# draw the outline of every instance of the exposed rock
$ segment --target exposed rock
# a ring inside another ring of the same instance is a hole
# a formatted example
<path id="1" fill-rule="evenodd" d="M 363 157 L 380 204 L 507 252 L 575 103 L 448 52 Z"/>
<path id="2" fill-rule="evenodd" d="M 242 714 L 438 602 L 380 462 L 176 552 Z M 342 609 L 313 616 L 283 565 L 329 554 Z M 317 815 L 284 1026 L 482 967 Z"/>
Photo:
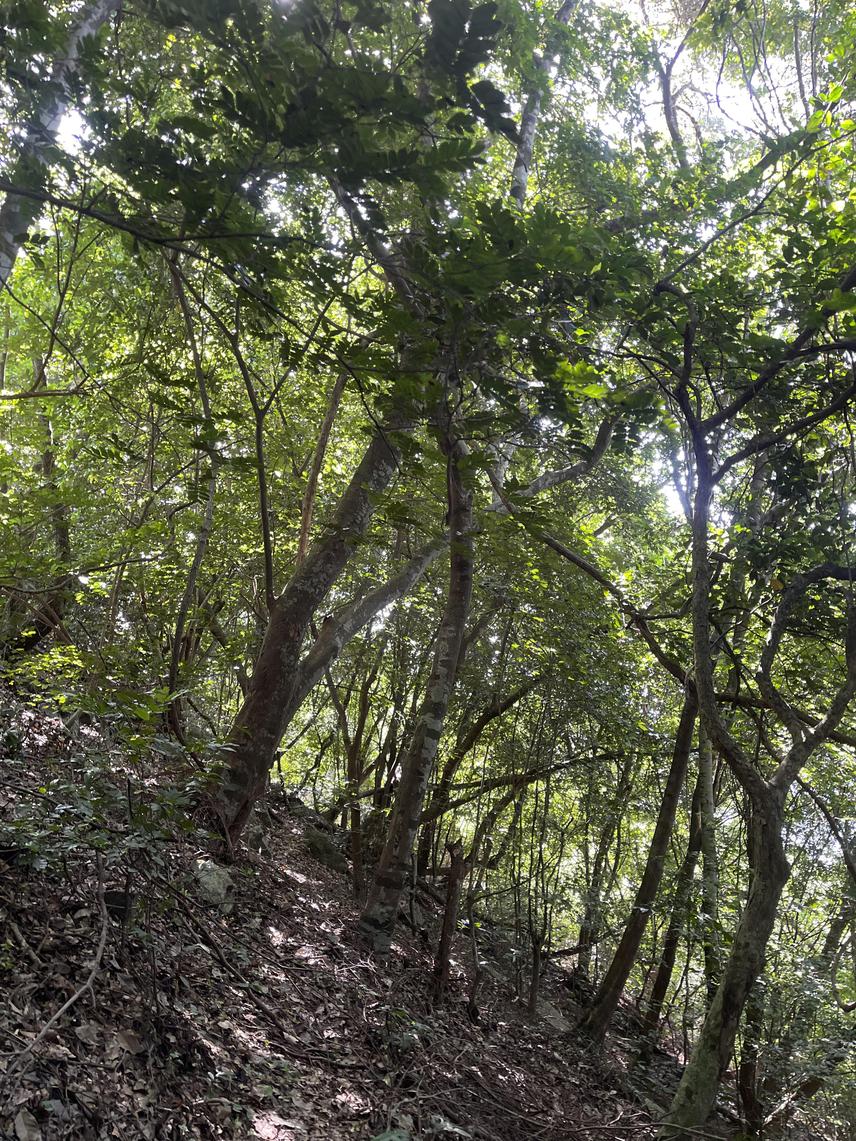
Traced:
<path id="1" fill-rule="evenodd" d="M 200 858 L 195 861 L 194 870 L 198 893 L 203 900 L 213 906 L 223 907 L 230 902 L 230 897 L 235 888 L 231 875 L 227 869 L 206 858 Z"/>
<path id="2" fill-rule="evenodd" d="M 317 861 L 334 870 L 346 873 L 348 869 L 348 864 L 344 855 L 328 834 L 313 827 L 307 827 L 304 836 L 307 850 Z"/>

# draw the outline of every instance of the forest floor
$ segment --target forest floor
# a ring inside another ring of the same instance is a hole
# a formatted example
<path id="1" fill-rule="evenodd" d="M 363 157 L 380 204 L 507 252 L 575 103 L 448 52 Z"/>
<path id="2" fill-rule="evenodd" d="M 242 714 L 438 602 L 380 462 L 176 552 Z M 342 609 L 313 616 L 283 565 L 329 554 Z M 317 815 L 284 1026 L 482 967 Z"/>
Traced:
<path id="1" fill-rule="evenodd" d="M 584 1137 L 630 1141 L 655 1136 L 658 1107 L 667 1105 L 680 1068 L 667 1054 L 642 1075 L 633 1065 L 632 1019 L 628 1008 L 605 1049 L 588 1047 L 563 1026 L 557 1010 L 574 1019 L 565 971 L 552 964 L 543 980 L 549 1017 L 530 1021 L 504 971 L 492 968 L 478 994 L 478 1022 L 467 1015 L 469 938 L 459 936 L 448 994 L 440 1007 L 431 1004 L 431 949 L 402 927 L 387 963 L 375 962 L 355 931 L 357 912 L 347 876 L 320 863 L 309 851 L 306 820 L 275 806 L 267 856 L 233 864 L 202 891 L 200 868 L 211 872 L 200 834 L 170 825 L 144 834 L 122 823 L 120 805 L 142 796 L 115 784 L 115 755 L 110 767 L 114 801 L 98 783 L 65 771 L 81 758 L 79 739 L 69 744 L 60 719 L 27 714 L 0 761 L 0 813 L 7 824 L 0 857 L 0 1131 L 9 1139 L 231 1138 L 290 1141 L 355 1138 L 402 1141 L 412 1138 L 565 1141 Z M 9 824 L 33 814 L 46 858 L 9 844 Z M 45 767 L 55 766 L 55 781 L 44 777 Z"/>

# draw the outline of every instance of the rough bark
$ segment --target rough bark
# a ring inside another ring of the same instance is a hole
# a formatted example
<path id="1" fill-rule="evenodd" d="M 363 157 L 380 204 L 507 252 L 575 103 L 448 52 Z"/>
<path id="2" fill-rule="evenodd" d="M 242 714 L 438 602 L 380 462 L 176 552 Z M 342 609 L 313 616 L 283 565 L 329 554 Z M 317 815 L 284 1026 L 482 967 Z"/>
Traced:
<path id="1" fill-rule="evenodd" d="M 452 694 L 471 597 L 473 568 L 472 496 L 464 484 L 460 469 L 458 444 L 447 435 L 443 442 L 448 468 L 448 513 L 451 536 L 449 580 L 447 599 L 436 641 L 432 668 L 412 738 L 401 764 L 401 779 L 397 790 L 387 837 L 359 925 L 377 953 L 385 954 L 390 946 L 402 896 L 411 866 L 411 856 L 428 782 L 443 729 L 449 701 Z"/>
<path id="2" fill-rule="evenodd" d="M 720 1080 L 731 1058 L 740 1018 L 752 987 L 763 969 L 766 948 L 776 920 L 778 904 L 790 872 L 783 845 L 784 805 L 787 792 L 813 750 L 837 728 L 856 690 L 856 609 L 849 607 L 845 640 L 846 675 L 817 726 L 807 734 L 795 711 L 772 681 L 772 668 L 793 607 L 810 585 L 827 578 L 850 582 L 854 571 L 828 562 L 794 578 L 782 594 L 762 655 L 758 682 L 763 695 L 791 733 L 793 744 L 767 781 L 731 733 L 720 712 L 713 680 L 710 617 L 711 570 L 708 549 L 709 516 L 713 485 L 710 453 L 702 429 L 685 399 L 682 407 L 693 436 L 697 481 L 693 517 L 693 652 L 699 708 L 706 730 L 749 797 L 751 809 L 749 836 L 750 890 L 718 988 L 670 1108 L 661 1138 L 688 1138 L 703 1128 L 713 1107 Z"/>
<path id="3" fill-rule="evenodd" d="M 719 874 L 715 827 L 715 812 L 712 746 L 704 726 L 699 724 L 699 835 L 702 857 L 702 934 L 708 1002 L 714 997 L 721 973 L 721 948 L 719 934 L 718 900 L 719 892 Z"/>
<path id="4" fill-rule="evenodd" d="M 763 979 L 758 979 L 751 989 L 747 1000 L 739 1065 L 737 1071 L 737 1085 L 743 1118 L 749 1135 L 756 1136 L 762 1132 L 764 1121 L 764 1104 L 762 1098 L 759 1079 L 760 1049 L 763 1025 L 765 1002 Z"/>
<path id="5" fill-rule="evenodd" d="M 730 1060 L 741 1015 L 751 989 L 763 969 L 766 947 L 776 920 L 779 900 L 790 872 L 782 841 L 782 797 L 771 798 L 767 813 L 754 811 L 750 826 L 752 878 L 748 900 L 736 932 L 732 948 L 719 986 L 706 1018 L 698 1041 L 682 1077 L 660 1137 L 664 1139 L 687 1141 L 703 1127 L 714 1104 L 719 1085 Z"/>
<path id="6" fill-rule="evenodd" d="M 635 961 L 656 897 L 662 876 L 676 813 L 687 770 L 696 715 L 695 699 L 686 693 L 675 740 L 672 759 L 645 867 L 630 916 L 606 974 L 599 987 L 592 1005 L 581 1020 L 581 1030 L 596 1041 L 603 1038 Z"/>

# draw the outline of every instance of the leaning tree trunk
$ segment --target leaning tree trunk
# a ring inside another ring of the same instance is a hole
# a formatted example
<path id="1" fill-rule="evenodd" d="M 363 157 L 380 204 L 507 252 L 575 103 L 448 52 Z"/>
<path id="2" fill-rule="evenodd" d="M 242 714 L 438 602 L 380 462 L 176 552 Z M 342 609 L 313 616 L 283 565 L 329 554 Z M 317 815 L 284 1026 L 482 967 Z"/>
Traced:
<path id="1" fill-rule="evenodd" d="M 342 572 L 370 520 L 378 493 L 386 488 L 398 466 L 399 454 L 394 438 L 395 425 L 377 430 L 338 506 L 326 536 L 317 541 L 280 596 L 275 601 L 257 662 L 241 707 L 221 753 L 222 771 L 216 799 L 217 816 L 228 845 L 237 843 L 255 803 L 262 794 L 300 682 L 300 652 L 312 616 Z"/>
<path id="2" fill-rule="evenodd" d="M 686 693 L 675 741 L 672 760 L 642 879 L 639 886 L 633 908 L 608 970 L 598 989 L 592 1005 L 581 1020 L 581 1030 L 596 1041 L 603 1038 L 636 959 L 662 876 L 677 809 L 687 770 L 697 709 L 694 697 Z"/>
<path id="3" fill-rule="evenodd" d="M 685 1069 L 660 1137 L 664 1139 L 687 1141 L 702 1130 L 713 1107 L 722 1076 L 730 1061 L 741 1015 L 751 989 L 763 969 L 767 944 L 775 924 L 779 900 L 790 873 L 782 839 L 783 817 L 783 795 L 771 788 L 765 805 L 753 804 L 750 849 L 752 876 L 749 894 L 720 983 L 689 1063 Z"/>
<path id="4" fill-rule="evenodd" d="M 692 801 L 690 832 L 685 856 L 677 876 L 670 919 L 664 940 L 659 963 L 654 979 L 645 1018 L 646 1036 L 642 1053 L 644 1058 L 654 1043 L 667 993 L 670 985 L 681 937 L 686 933 L 689 903 L 692 891 L 694 874 L 702 846 L 700 808 L 702 778 L 700 773 Z"/>
<path id="5" fill-rule="evenodd" d="M 401 780 L 397 790 L 385 845 L 376 869 L 368 900 L 360 918 L 359 929 L 368 937 L 377 953 L 384 954 L 389 950 L 401 899 L 411 866 L 411 856 L 428 783 L 454 685 L 471 595 L 473 570 L 472 497 L 464 485 L 460 469 L 458 444 L 447 437 L 444 445 L 448 464 L 449 523 L 451 534 L 449 581 L 447 599 L 435 646 L 433 665 L 412 738 L 402 762 Z"/>
<path id="6" fill-rule="evenodd" d="M 32 121 L 26 125 L 19 158 L 4 181 L 16 189 L 38 192 L 44 188 L 48 157 L 61 121 L 69 106 L 69 84 L 78 70 L 81 48 L 85 39 L 95 34 L 112 13 L 118 8 L 118 0 L 96 0 L 82 9 L 70 30 L 63 50 L 54 62 L 49 82 L 44 85 L 36 103 Z M 43 208 L 38 196 L 18 194 L 8 190 L 0 209 L 0 288 L 5 286 L 14 266 L 20 248 Z"/>
<path id="7" fill-rule="evenodd" d="M 496 694 L 470 724 L 460 730 L 455 744 L 445 764 L 425 813 L 429 822 L 422 828 L 417 849 L 417 869 L 420 877 L 427 873 L 434 844 L 436 823 L 445 811 L 450 802 L 452 784 L 464 757 L 474 749 L 486 728 L 531 692 L 541 681 L 540 675 L 526 682 L 516 690 L 501 700 Z"/>

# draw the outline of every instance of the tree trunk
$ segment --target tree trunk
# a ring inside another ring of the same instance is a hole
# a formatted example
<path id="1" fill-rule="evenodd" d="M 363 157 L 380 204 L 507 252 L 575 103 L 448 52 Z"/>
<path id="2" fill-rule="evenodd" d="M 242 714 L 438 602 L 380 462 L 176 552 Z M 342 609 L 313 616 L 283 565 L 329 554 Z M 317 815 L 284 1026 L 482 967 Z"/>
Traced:
<path id="1" fill-rule="evenodd" d="M 694 1131 L 702 1130 L 714 1105 L 718 1086 L 731 1057 L 739 1021 L 750 990 L 763 969 L 767 944 L 775 923 L 779 899 L 791 873 L 782 842 L 783 796 L 776 790 L 770 790 L 766 805 L 754 807 L 750 825 L 752 881 L 749 894 L 720 983 L 689 1063 L 684 1072 L 668 1115 L 668 1122 L 659 1135 L 663 1139 L 690 1141 Z"/>
<path id="2" fill-rule="evenodd" d="M 634 964 L 660 884 L 676 813 L 687 770 L 696 715 L 696 704 L 692 695 L 686 694 L 676 736 L 672 760 L 642 879 L 639 886 L 633 908 L 609 968 L 599 987 L 592 1005 L 581 1021 L 581 1030 L 596 1041 L 603 1038 Z"/>
<path id="3" fill-rule="evenodd" d="M 118 6 L 118 0 L 96 0 L 81 10 L 75 23 L 69 31 L 65 47 L 54 62 L 49 83 L 44 84 L 42 97 L 37 104 L 33 120 L 26 128 L 20 155 L 8 177 L 8 181 L 30 191 L 44 189 L 46 174 L 46 162 L 50 148 L 55 144 L 56 132 L 69 105 L 69 82 L 78 70 L 82 41 L 96 33 Z M 0 288 L 5 286 L 11 274 L 20 248 L 41 211 L 41 203 L 36 199 L 8 192 L 0 208 Z"/>
<path id="4" fill-rule="evenodd" d="M 694 872 L 702 846 L 701 802 L 701 773 L 695 788 L 691 812 L 690 833 L 686 853 L 677 877 L 671 916 L 664 940 L 660 960 L 652 987 L 646 1017 L 646 1030 L 649 1036 L 648 1046 L 653 1043 L 660 1021 L 663 1005 L 671 980 L 681 938 L 686 932 L 688 906 L 692 889 Z"/>
<path id="5" fill-rule="evenodd" d="M 434 965 L 434 1000 L 438 1003 L 443 1000 L 448 982 L 450 970 L 450 955 L 455 932 L 457 927 L 457 918 L 463 884 L 471 863 L 464 856 L 463 844 L 458 840 L 447 845 L 451 863 L 448 872 L 446 899 L 440 938 Z"/>
<path id="6" fill-rule="evenodd" d="M 450 752 L 426 811 L 430 821 L 422 828 L 417 849 L 417 866 L 419 875 L 424 876 L 427 872 L 434 841 L 436 822 L 448 806 L 451 798 L 451 787 L 456 774 L 465 756 L 474 749 L 488 725 L 500 717 L 534 689 L 541 681 L 540 676 L 528 681 L 501 701 L 497 696 L 487 704 L 471 723 L 459 731 L 454 748 Z"/>
<path id="7" fill-rule="evenodd" d="M 537 1015 L 540 984 L 542 969 L 543 945 L 543 933 L 533 933 L 531 947 L 531 954 L 530 977 L 527 1001 L 527 1016 L 533 1021 Z"/>
<path id="8" fill-rule="evenodd" d="M 509 194 L 521 209 L 526 197 L 530 170 L 532 162 L 536 132 L 541 110 L 542 96 L 541 85 L 538 81 L 528 96 L 520 122 L 518 144 L 514 162 Z M 535 59 L 535 67 L 545 77 L 549 75 L 553 60 L 549 41 L 553 38 L 551 34 L 548 38 L 548 45 L 543 54 Z M 564 0 L 554 18 L 559 25 L 567 25 L 577 0 Z"/>
<path id="9" fill-rule="evenodd" d="M 699 727 L 699 750 L 700 838 L 702 857 L 702 933 L 708 1005 L 713 1001 L 721 973 L 721 953 L 718 910 L 719 876 L 715 826 L 715 808 L 712 743 L 701 721 Z"/>
<path id="10" fill-rule="evenodd" d="M 763 980 L 757 980 L 749 994 L 745 1014 L 740 1059 L 737 1072 L 737 1085 L 743 1117 L 749 1136 L 760 1136 L 764 1123 L 764 1107 L 761 1097 L 759 1077 L 759 1058 L 765 1003 Z"/>
<path id="11" fill-rule="evenodd" d="M 67 606 L 72 592 L 69 574 L 71 566 L 71 538 L 69 524 L 69 508 L 62 501 L 59 487 L 53 424 L 48 414 L 40 413 L 39 420 L 45 438 L 40 467 L 44 488 L 51 500 L 48 515 L 51 527 L 55 556 L 61 574 L 35 604 L 22 614 L 13 612 L 16 627 L 0 646 L 0 658 L 29 653 L 63 625 Z M 34 388 L 45 384 L 44 363 L 38 359 L 34 361 Z"/>
<path id="12" fill-rule="evenodd" d="M 411 856 L 428 782 L 436 754 L 453 688 L 471 598 L 473 568 L 472 495 L 464 486 L 459 465 L 458 445 L 447 436 L 444 442 L 448 466 L 448 492 L 451 541 L 448 595 L 435 646 L 433 665 L 413 735 L 401 766 L 401 779 L 397 789 L 386 842 L 377 867 L 368 900 L 360 919 L 359 928 L 370 940 L 377 954 L 385 954 L 389 949 L 401 899 L 411 865 Z"/>
<path id="13" fill-rule="evenodd" d="M 392 434 L 401 424 L 377 431 L 339 503 L 327 535 L 315 544 L 281 595 L 276 599 L 248 690 L 221 754 L 222 770 L 216 805 L 221 827 L 229 847 L 237 844 L 255 802 L 263 794 L 274 755 L 283 734 L 299 680 L 299 661 L 302 644 L 313 614 L 347 564 L 372 515 L 377 494 L 386 488 L 398 466 L 399 452 Z"/>

